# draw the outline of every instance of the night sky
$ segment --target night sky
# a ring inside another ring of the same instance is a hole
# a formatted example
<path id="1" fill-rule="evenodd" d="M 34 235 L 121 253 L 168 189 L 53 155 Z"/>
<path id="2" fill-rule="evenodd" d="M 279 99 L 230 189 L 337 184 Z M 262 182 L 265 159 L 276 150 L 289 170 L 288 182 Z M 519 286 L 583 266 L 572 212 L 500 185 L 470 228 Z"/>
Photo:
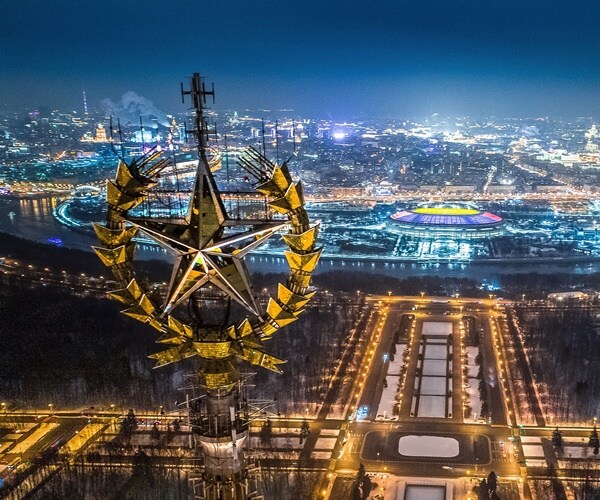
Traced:
<path id="1" fill-rule="evenodd" d="M 298 114 L 342 119 L 358 116 L 393 117 L 421 117 L 431 114 L 485 116 L 600 116 L 600 0 L 400 0 L 392 1 L 282 0 L 276 1 L 132 0 L 0 0 L 0 104 L 81 109 L 81 91 L 85 88 L 90 105 L 97 106 L 104 97 L 116 100 L 130 89 L 148 98 L 166 112 L 180 111 L 179 82 L 197 70 L 216 83 L 220 108 L 294 108 Z"/>

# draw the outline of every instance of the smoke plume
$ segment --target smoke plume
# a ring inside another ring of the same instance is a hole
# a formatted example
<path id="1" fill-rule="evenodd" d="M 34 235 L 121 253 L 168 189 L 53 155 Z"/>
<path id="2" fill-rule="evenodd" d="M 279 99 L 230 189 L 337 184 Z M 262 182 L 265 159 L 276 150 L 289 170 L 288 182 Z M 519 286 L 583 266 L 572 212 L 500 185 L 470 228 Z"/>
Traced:
<path id="1" fill-rule="evenodd" d="M 106 113 L 112 115 L 115 120 L 118 118 L 122 125 L 138 125 L 141 114 L 145 126 L 152 126 L 154 118 L 160 125 L 165 126 L 169 125 L 166 115 L 161 111 L 148 99 L 132 91 L 127 91 L 122 96 L 119 102 L 115 102 L 108 98 L 103 100 L 101 104 Z"/>

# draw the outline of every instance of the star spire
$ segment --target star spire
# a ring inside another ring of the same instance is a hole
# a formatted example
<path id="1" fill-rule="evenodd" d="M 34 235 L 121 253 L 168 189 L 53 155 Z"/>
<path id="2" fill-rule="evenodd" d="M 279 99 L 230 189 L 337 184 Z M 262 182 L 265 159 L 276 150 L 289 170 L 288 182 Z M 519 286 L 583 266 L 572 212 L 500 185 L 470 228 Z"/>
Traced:
<path id="1" fill-rule="evenodd" d="M 214 177 L 208 157 L 207 141 L 208 129 L 203 113 L 207 94 L 214 96 L 214 90 L 207 92 L 199 75 L 195 74 L 192 79 L 191 90 L 183 93 L 190 95 L 194 106 L 195 134 L 198 144 L 198 166 L 186 216 L 182 221 L 170 222 L 142 218 L 129 220 L 143 232 L 160 243 L 163 247 L 175 254 L 176 260 L 163 309 L 163 317 L 171 313 L 173 309 L 190 297 L 192 293 L 208 283 L 213 284 L 255 316 L 262 315 L 254 297 L 247 269 L 242 257 L 287 225 L 287 221 L 266 219 L 249 221 L 233 219 L 228 215 Z M 240 231 L 246 225 L 246 230 Z M 237 229 L 232 233 L 231 228 Z"/>

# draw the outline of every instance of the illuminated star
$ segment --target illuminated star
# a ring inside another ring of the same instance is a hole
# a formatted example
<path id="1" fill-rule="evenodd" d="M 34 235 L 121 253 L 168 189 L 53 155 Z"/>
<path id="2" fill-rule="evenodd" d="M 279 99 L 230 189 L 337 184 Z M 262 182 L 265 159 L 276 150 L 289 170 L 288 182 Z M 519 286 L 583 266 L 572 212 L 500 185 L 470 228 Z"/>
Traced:
<path id="1" fill-rule="evenodd" d="M 166 222 L 159 219 L 143 218 L 129 218 L 128 220 L 168 250 L 175 253 L 176 260 L 163 310 L 163 318 L 184 301 L 196 290 L 208 283 L 213 284 L 256 316 L 262 316 L 253 294 L 246 265 L 243 259 L 246 254 L 266 241 L 270 236 L 286 227 L 288 221 L 264 219 L 243 220 L 233 219 L 228 216 L 213 176 L 210 172 L 206 158 L 203 154 L 199 161 L 195 185 L 191 196 L 187 214 L 183 220 Z M 245 226 L 249 228 L 244 231 L 230 231 L 226 234 L 227 228 L 240 228 Z"/>

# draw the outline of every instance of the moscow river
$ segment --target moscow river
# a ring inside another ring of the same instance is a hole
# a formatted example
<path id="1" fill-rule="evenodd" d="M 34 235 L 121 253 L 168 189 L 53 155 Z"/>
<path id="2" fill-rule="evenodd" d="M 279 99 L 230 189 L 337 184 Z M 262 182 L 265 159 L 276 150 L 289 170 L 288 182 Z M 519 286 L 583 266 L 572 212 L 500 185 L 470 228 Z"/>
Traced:
<path id="1" fill-rule="evenodd" d="M 507 261 L 501 262 L 446 263 L 402 262 L 373 262 L 365 260 L 322 257 L 316 272 L 343 271 L 383 274 L 399 278 L 424 275 L 461 277 L 470 278 L 480 282 L 484 279 L 488 281 L 503 275 L 535 272 L 543 274 L 588 274 L 600 272 L 600 262 L 573 261 L 542 261 L 534 259 L 521 263 Z M 61 225 L 53 216 L 53 209 L 61 202 L 55 197 L 44 197 L 40 198 L 14 199 L 0 198 L 0 232 L 12 234 L 41 243 L 58 244 L 66 247 L 89 251 L 97 242 L 91 233 L 84 230 L 78 231 Z M 249 268 L 255 272 L 287 272 L 288 268 L 284 256 L 255 254 L 247 259 Z M 168 259 L 167 253 L 158 247 L 147 245 L 140 245 L 138 256 L 145 259 Z"/>

